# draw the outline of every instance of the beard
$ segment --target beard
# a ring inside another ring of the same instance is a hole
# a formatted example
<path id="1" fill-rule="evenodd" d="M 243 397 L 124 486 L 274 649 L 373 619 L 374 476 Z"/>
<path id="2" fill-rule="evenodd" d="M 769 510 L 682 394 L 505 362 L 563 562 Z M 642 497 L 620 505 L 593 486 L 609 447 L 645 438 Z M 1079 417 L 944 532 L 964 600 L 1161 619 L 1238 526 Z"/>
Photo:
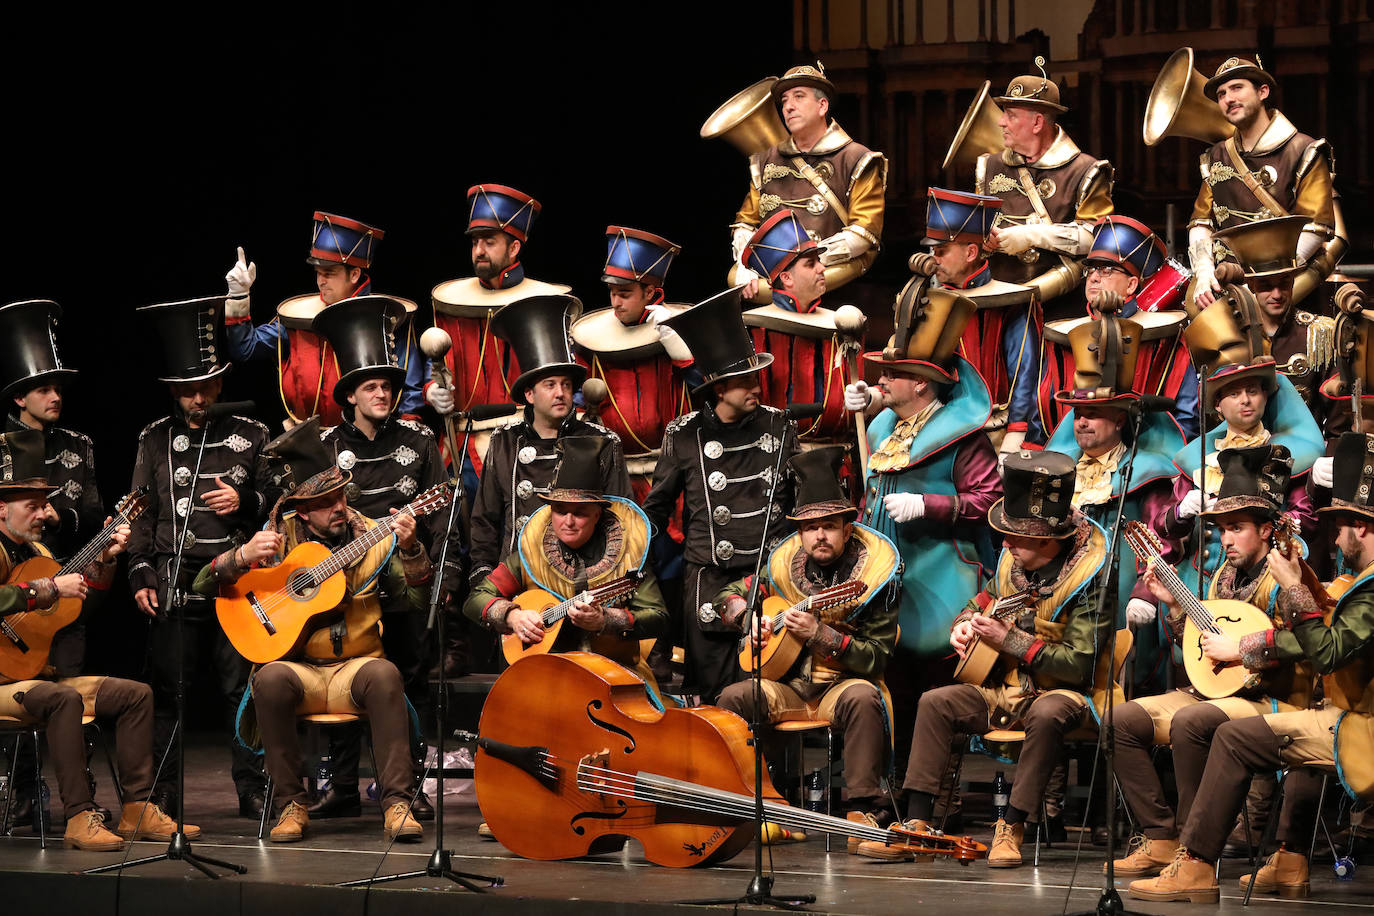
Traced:
<path id="1" fill-rule="evenodd" d="M 34 521 L 29 529 L 23 530 L 18 530 L 7 516 L 3 521 L 4 526 L 9 535 L 18 543 L 30 544 L 40 540 L 42 529 L 41 518 Z"/>

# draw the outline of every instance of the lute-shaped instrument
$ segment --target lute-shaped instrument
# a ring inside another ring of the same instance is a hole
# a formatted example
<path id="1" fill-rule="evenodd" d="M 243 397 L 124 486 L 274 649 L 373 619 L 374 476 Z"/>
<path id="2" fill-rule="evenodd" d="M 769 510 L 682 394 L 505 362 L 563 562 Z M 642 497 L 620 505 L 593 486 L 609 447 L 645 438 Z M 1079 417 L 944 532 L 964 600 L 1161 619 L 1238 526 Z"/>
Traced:
<path id="1" fill-rule="evenodd" d="M 986 644 L 975 633 L 966 645 L 964 656 L 955 668 L 954 676 L 957 681 L 981 687 L 990 675 L 1000 655 L 1000 651 Z M 1033 603 L 1033 591 L 1026 589 L 999 599 L 984 610 L 982 615 L 998 621 L 1014 616 Z"/>
<path id="2" fill-rule="evenodd" d="M 514 600 L 521 609 L 539 613 L 544 630 L 544 637 L 536 643 L 526 644 L 514 633 L 502 636 L 502 650 L 507 662 L 512 664 L 522 657 L 550 652 L 559 636 L 566 616 L 576 603 L 587 603 L 595 606 L 604 605 L 635 592 L 643 577 L 642 571 L 634 571 L 621 577 L 563 600 L 543 589 L 531 589 L 518 595 Z"/>
<path id="3" fill-rule="evenodd" d="M 762 678 L 779 681 L 792 666 L 804 648 L 804 643 L 782 624 L 784 615 L 791 609 L 815 614 L 821 610 L 853 606 L 868 591 L 867 584 L 859 580 L 852 580 L 826 589 L 791 605 L 783 598 L 771 596 L 763 600 L 763 611 L 770 621 L 771 631 L 769 638 L 760 648 L 759 656 Z M 743 648 L 739 654 L 739 663 L 744 672 L 754 672 L 754 652 L 746 635 Z"/>

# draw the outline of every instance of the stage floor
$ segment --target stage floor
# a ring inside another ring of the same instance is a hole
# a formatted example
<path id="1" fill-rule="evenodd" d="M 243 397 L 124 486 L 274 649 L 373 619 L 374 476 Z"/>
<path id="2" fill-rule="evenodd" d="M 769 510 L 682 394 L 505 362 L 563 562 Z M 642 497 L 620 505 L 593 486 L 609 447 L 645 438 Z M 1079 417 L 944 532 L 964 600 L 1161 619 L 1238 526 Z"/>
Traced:
<path id="1" fill-rule="evenodd" d="M 194 736 L 188 755 L 188 819 L 205 830 L 196 852 L 247 866 L 248 874 L 211 881 L 181 862 L 164 862 L 127 870 L 121 878 L 76 876 L 75 870 L 118 862 L 124 853 L 86 853 L 62 849 L 59 834 L 44 852 L 28 828 L 0 841 L 0 913 L 13 914 L 68 912 L 89 916 L 106 913 L 255 914 L 326 912 L 330 914 L 444 912 L 649 914 L 701 912 L 677 905 L 689 899 L 742 895 L 752 874 L 752 847 L 721 867 L 678 870 L 645 864 L 633 843 L 622 853 L 566 862 L 536 862 L 514 858 L 495 842 L 477 837 L 478 812 L 469 795 L 447 805 L 445 840 L 457 870 L 504 877 L 505 885 L 479 895 L 431 878 L 375 886 L 371 891 L 338 889 L 323 885 L 424 868 L 432 847 L 432 823 L 422 845 L 393 846 L 386 856 L 379 812 L 366 806 L 361 818 L 315 820 L 305 843 L 279 846 L 256 840 L 257 823 L 239 817 L 227 769 L 227 753 L 205 736 Z M 987 916 L 1091 910 L 1100 894 L 1102 849 L 1085 843 L 1076 875 L 1073 845 L 1042 850 L 1040 867 L 990 871 L 983 863 L 884 864 L 846 855 L 842 841 L 827 855 L 822 836 L 770 850 L 779 894 L 812 893 L 818 901 L 807 910 L 818 913 L 893 914 L 922 909 Z M 1374 911 L 1374 894 L 1364 873 L 1352 882 L 1338 882 L 1325 862 L 1313 868 L 1313 897 L 1305 902 L 1255 898 L 1261 914 Z M 1250 867 L 1238 860 L 1224 862 L 1221 912 L 1240 912 L 1241 896 L 1235 880 Z M 1178 904 L 1146 904 L 1127 900 L 1130 910 L 1151 913 L 1216 913 L 1218 907 Z M 114 804 L 103 759 L 95 761 L 101 801 Z M 137 843 L 129 858 L 161 853 L 165 844 Z M 991 831 L 980 826 L 971 831 L 977 840 L 989 841 Z"/>

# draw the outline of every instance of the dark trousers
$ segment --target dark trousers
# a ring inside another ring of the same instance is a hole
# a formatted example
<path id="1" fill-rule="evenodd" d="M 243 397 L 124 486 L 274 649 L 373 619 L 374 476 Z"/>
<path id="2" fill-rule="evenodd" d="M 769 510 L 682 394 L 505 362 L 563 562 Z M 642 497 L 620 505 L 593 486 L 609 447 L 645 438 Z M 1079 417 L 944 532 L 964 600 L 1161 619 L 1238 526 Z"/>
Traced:
<path id="1" fill-rule="evenodd" d="M 703 624 L 700 618 L 700 607 L 707 602 L 716 605 L 719 593 L 727 585 L 749 574 L 754 568 L 724 569 L 687 563 L 683 590 L 683 614 L 685 629 L 685 662 L 684 693 L 699 694 L 703 703 L 714 706 L 726 687 L 744 677 L 738 662 L 740 632 L 721 627 L 719 620 Z M 716 614 L 722 609 L 716 606 Z"/>

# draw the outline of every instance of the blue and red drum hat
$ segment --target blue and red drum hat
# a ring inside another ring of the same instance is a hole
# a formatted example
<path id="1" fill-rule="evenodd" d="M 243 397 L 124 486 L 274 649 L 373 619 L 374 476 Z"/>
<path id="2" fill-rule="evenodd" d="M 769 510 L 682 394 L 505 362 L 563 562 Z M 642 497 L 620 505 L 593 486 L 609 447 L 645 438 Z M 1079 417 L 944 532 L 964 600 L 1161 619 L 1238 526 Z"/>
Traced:
<path id="1" fill-rule="evenodd" d="M 532 225 L 542 208 L 540 203 L 528 195 L 509 187 L 495 184 L 472 186 L 467 193 L 469 208 L 469 219 L 466 233 L 470 235 L 478 231 L 499 230 L 524 243 Z"/>
<path id="2" fill-rule="evenodd" d="M 958 242 L 982 244 L 989 234 L 1002 206 L 1001 198 L 965 192 L 954 191 L 932 187 L 928 189 L 926 236 L 919 243 L 925 245 L 936 245 L 947 242 Z"/>
<path id="3" fill-rule="evenodd" d="M 602 280 L 609 284 L 620 285 L 632 282 L 640 282 L 656 287 L 662 286 L 674 257 L 681 252 L 681 247 L 664 238 L 644 231 L 612 225 L 607 227 L 606 234 L 608 249 Z"/>
<path id="4" fill-rule="evenodd" d="M 745 266 L 768 278 L 770 284 L 797 259 L 805 254 L 818 255 L 826 249 L 809 236 L 793 211 L 784 207 L 762 223 L 750 239 L 743 252 L 742 259 Z"/>
<path id="5" fill-rule="evenodd" d="M 1083 262 L 1086 266 L 1104 266 L 1121 268 L 1140 281 L 1147 280 L 1164 265 L 1168 255 L 1165 245 L 1149 227 L 1134 219 L 1117 215 L 1101 217 L 1095 226 L 1091 250 Z"/>
<path id="6" fill-rule="evenodd" d="M 373 260 L 376 244 L 385 236 L 383 231 L 359 221 L 319 211 L 313 213 L 314 227 L 311 251 L 306 263 L 323 267 L 339 264 L 365 269 L 369 269 Z"/>

